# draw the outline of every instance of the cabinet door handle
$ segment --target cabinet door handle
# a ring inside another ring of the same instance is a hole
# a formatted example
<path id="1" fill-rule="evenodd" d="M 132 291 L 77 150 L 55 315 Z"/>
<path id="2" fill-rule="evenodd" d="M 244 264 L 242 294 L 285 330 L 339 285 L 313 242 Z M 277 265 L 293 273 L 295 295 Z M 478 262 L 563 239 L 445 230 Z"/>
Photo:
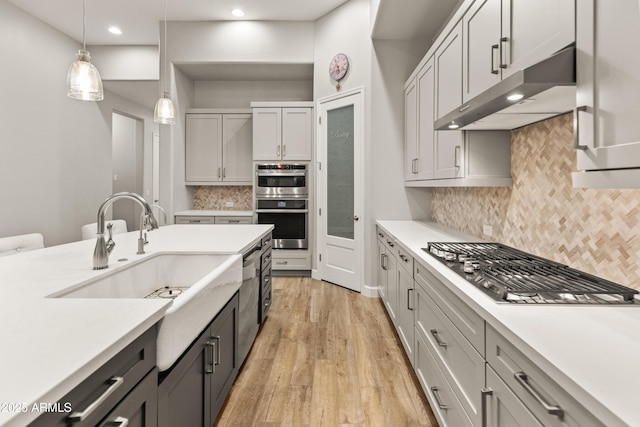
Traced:
<path id="1" fill-rule="evenodd" d="M 391 247 L 393 248 L 395 246 L 394 243 L 390 242 L 392 241 L 387 240 L 387 244 Z"/>
<path id="2" fill-rule="evenodd" d="M 440 409 L 448 409 L 447 405 L 442 403 L 441 404 L 440 398 L 438 394 L 438 388 L 434 386 L 430 388 L 431 390 L 437 405 L 439 408 Z"/>
<path id="3" fill-rule="evenodd" d="M 495 44 L 491 46 L 491 65 L 490 72 L 493 74 L 498 74 L 499 72 L 499 70 L 495 68 L 494 69 L 495 59 L 494 53 L 497 51 L 499 52 L 499 45 L 497 44 Z"/>
<path id="4" fill-rule="evenodd" d="M 280 155 L 281 151 L 281 148 L 279 144 L 277 147 L 277 152 L 276 157 L 278 157 L 279 158 L 281 154 Z"/>
<path id="5" fill-rule="evenodd" d="M 207 374 L 211 374 L 215 372 L 215 362 L 216 342 L 214 341 L 208 341 L 205 345 L 207 349 L 210 349 L 210 358 L 208 353 L 207 355 L 207 359 L 211 361 L 207 363 L 207 365 L 205 372 Z"/>
<path id="6" fill-rule="evenodd" d="M 120 416 L 117 417 L 117 418 L 112 421 L 108 422 L 108 425 L 116 426 L 121 427 L 126 427 L 129 425 L 129 421 L 127 418 Z"/>
<path id="7" fill-rule="evenodd" d="M 220 336 L 214 336 L 213 339 L 215 339 L 216 344 L 215 349 L 216 347 L 216 352 L 215 350 L 214 354 L 215 357 L 213 362 L 214 370 L 215 373 L 215 366 L 218 366 L 220 363 Z"/>
<path id="8" fill-rule="evenodd" d="M 580 130 L 579 121 L 579 112 L 587 112 L 587 106 L 578 106 L 574 111 L 574 148 L 577 150 L 587 150 L 589 146 L 580 144 L 580 139 L 579 128 Z"/>
<path id="9" fill-rule="evenodd" d="M 114 376 L 108 380 L 110 386 L 99 397 L 86 407 L 83 411 L 79 412 L 74 412 L 68 416 L 67 420 L 70 424 L 74 424 L 85 420 L 105 401 L 124 383 L 124 378 L 119 376 Z"/>
<path id="10" fill-rule="evenodd" d="M 282 156 L 283 158 L 286 157 L 286 145 L 283 144 L 282 149 Z"/>
<path id="11" fill-rule="evenodd" d="M 414 290 L 413 288 L 409 288 L 411 289 L 407 289 L 407 309 L 413 311 L 414 309 L 414 307 L 412 307 L 411 300 L 412 300 L 411 296 Z"/>
<path id="12" fill-rule="evenodd" d="M 381 268 L 386 271 L 388 269 L 387 256 L 386 254 L 381 254 Z"/>
<path id="13" fill-rule="evenodd" d="M 531 386 L 528 381 L 528 377 L 526 373 L 521 371 L 514 373 L 514 376 L 517 381 L 549 414 L 557 416 L 559 419 L 563 419 L 564 415 L 564 410 L 560 406 L 554 405 L 549 404 L 540 393 Z"/>
<path id="14" fill-rule="evenodd" d="M 288 261 L 277 261 L 276 264 L 279 265 L 287 265 L 288 263 Z"/>
<path id="15" fill-rule="evenodd" d="M 223 167 L 222 172 L 222 174 L 223 180 L 226 176 L 226 167 Z"/>
<path id="16" fill-rule="evenodd" d="M 507 43 L 510 40 L 506 37 L 502 37 L 500 40 L 500 48 L 499 52 L 500 58 L 500 63 L 499 67 L 502 69 L 506 69 L 507 65 L 506 60 L 504 63 L 503 60 L 503 45 Z M 506 47 L 504 50 L 506 51 Z"/>
<path id="17" fill-rule="evenodd" d="M 459 160 L 460 148 L 461 148 L 458 144 L 456 147 L 455 145 L 454 154 L 455 159 L 454 162 L 454 167 L 458 168 L 460 167 Z"/>
<path id="18" fill-rule="evenodd" d="M 404 256 L 406 255 L 400 254 L 399 255 L 399 256 L 403 262 L 408 263 L 408 257 Z"/>
<path id="19" fill-rule="evenodd" d="M 188 220 L 188 222 L 193 224 L 200 223 L 201 223 L 201 220 Z"/>
<path id="20" fill-rule="evenodd" d="M 222 168 L 218 167 L 218 178 L 221 178 L 221 169 Z"/>
<path id="21" fill-rule="evenodd" d="M 482 427 L 486 427 L 487 425 L 487 415 L 488 417 L 487 408 L 487 398 L 493 394 L 493 390 L 489 388 L 484 388 L 482 389 L 481 390 L 481 407 Z"/>
<path id="22" fill-rule="evenodd" d="M 430 332 L 436 341 L 437 345 L 443 347 L 447 347 L 447 344 L 440 339 L 437 329 L 431 329 Z"/>

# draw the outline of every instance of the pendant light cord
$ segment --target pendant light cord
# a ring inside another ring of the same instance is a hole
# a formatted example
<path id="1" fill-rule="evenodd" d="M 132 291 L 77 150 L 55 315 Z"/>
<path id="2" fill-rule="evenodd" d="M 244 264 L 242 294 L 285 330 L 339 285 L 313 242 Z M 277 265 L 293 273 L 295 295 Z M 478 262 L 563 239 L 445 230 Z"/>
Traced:
<path id="1" fill-rule="evenodd" d="M 163 83 L 164 89 L 162 95 L 163 96 L 166 91 L 167 73 L 167 0 L 165 0 L 164 3 L 164 80 L 164 85 Z"/>
<path id="2" fill-rule="evenodd" d="M 86 0 L 83 0 L 83 50 L 86 51 Z"/>

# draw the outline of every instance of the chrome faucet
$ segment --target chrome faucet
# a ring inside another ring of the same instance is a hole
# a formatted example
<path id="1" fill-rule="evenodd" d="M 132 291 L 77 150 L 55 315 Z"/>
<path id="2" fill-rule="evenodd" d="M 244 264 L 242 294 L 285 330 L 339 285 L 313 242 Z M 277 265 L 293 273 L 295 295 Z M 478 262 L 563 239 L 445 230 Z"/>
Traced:
<path id="1" fill-rule="evenodd" d="M 116 243 L 112 239 L 111 227 L 107 227 L 109 234 L 109 243 L 105 242 L 104 236 L 105 232 L 105 212 L 108 207 L 117 200 L 124 199 L 129 199 L 133 200 L 142 206 L 143 210 L 140 223 L 140 236 L 138 240 L 138 254 L 144 254 L 144 248 L 143 229 L 149 231 L 158 228 L 158 223 L 152 212 L 150 205 L 138 194 L 130 192 L 115 193 L 108 197 L 99 207 L 97 217 L 97 239 L 93 257 L 93 269 L 98 270 L 108 268 L 108 258 Z"/>

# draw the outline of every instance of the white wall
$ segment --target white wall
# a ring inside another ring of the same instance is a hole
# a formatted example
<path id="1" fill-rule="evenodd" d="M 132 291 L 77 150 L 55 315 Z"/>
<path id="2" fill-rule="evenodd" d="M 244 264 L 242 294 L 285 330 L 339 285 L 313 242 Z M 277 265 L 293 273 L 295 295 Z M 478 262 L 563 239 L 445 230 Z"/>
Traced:
<path id="1" fill-rule="evenodd" d="M 83 224 L 94 222 L 99 204 L 111 193 L 111 116 L 114 109 L 140 117 L 151 118 L 152 112 L 106 91 L 104 101 L 97 103 L 72 100 L 66 97 L 66 73 L 81 45 L 5 1 L 0 0 L 0 55 L 2 62 L 0 69 L 0 164 L 0 237 L 31 232 L 42 232 L 47 246 L 79 240 L 81 236 L 80 229 Z M 145 139 L 150 137 L 152 126 L 145 121 Z"/>
<path id="2" fill-rule="evenodd" d="M 125 46 L 127 45 L 102 45 L 98 46 L 87 46 L 92 56 L 92 62 L 99 70 L 103 80 L 140 80 L 138 81 L 150 80 L 157 81 L 159 78 L 159 46 L 139 45 Z"/>
<path id="3" fill-rule="evenodd" d="M 195 81 L 195 108 L 250 108 L 250 102 L 255 101 L 309 101 L 313 99 L 313 81 L 295 80 L 297 81 Z"/>
<path id="4" fill-rule="evenodd" d="M 350 59 L 350 71 L 341 83 L 342 91 L 364 86 L 365 92 L 365 211 L 363 217 L 365 224 L 365 294 L 375 295 L 377 255 L 375 221 L 379 219 L 426 219 L 430 214 L 430 195 L 428 191 L 405 189 L 403 165 L 404 142 L 404 108 L 403 85 L 421 56 L 410 42 L 372 41 L 370 37 L 370 0 L 351 0 L 316 22 L 315 64 L 314 79 L 314 99 L 322 98 L 336 93 L 335 85 L 328 76 L 328 65 L 335 53 L 344 52 Z"/>

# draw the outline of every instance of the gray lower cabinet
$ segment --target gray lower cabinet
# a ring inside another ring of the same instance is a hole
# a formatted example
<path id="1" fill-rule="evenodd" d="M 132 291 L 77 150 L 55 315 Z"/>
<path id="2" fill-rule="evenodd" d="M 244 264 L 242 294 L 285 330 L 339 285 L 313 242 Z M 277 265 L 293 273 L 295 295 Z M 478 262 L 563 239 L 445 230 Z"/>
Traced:
<path id="1" fill-rule="evenodd" d="M 237 340 L 238 316 L 238 294 L 236 294 L 169 371 L 161 373 L 158 394 L 158 427 L 189 426 L 196 426 L 210 427 L 214 422 L 238 373 Z"/>
<path id="2" fill-rule="evenodd" d="M 482 392 L 485 408 L 485 425 L 497 427 L 542 427 L 543 425 L 533 415 L 528 409 L 516 396 L 510 388 L 506 385 L 489 365 L 486 366 L 486 380 L 487 388 Z"/>
<path id="3" fill-rule="evenodd" d="M 156 347 L 157 331 L 155 325 L 92 374 L 73 390 L 57 402 L 61 410 L 56 412 L 47 412 L 35 420 L 30 426 L 63 427 L 71 426 L 76 427 L 104 425 L 125 425 L 147 427 L 155 427 L 157 423 L 157 392 Z M 70 405 L 71 412 L 65 412 L 66 404 Z"/>

